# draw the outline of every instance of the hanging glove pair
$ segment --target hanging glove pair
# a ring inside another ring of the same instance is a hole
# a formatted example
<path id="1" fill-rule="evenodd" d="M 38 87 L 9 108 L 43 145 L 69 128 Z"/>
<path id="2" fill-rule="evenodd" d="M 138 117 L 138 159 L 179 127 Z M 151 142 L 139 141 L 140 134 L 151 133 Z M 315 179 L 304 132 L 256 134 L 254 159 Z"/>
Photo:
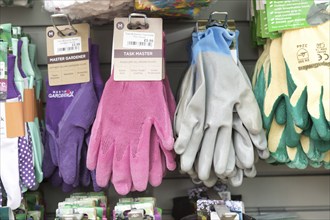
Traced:
<path id="1" fill-rule="evenodd" d="M 91 170 L 96 170 L 96 183 L 102 187 L 106 187 L 110 180 L 119 194 L 125 195 L 131 191 L 142 191 L 146 190 L 148 182 L 155 187 L 160 185 L 166 169 L 173 170 L 176 168 L 173 151 L 173 140 L 172 122 L 175 109 L 175 103 L 167 77 L 161 81 L 134 81 L 130 82 L 120 81 L 114 81 L 114 74 L 112 74 L 107 82 L 105 86 L 104 94 L 101 99 L 94 124 L 93 125 L 87 156 L 87 167 Z"/>
<path id="2" fill-rule="evenodd" d="M 268 162 L 273 162 L 286 163 L 289 167 L 303 169 L 310 165 L 315 167 L 319 167 L 323 164 L 328 168 L 327 155 L 330 149 L 329 138 L 330 132 L 329 127 L 329 89 L 328 70 L 326 58 L 329 51 L 329 38 L 328 34 L 329 28 L 329 22 L 317 26 L 303 29 L 288 30 L 283 32 L 282 38 L 274 39 L 265 49 L 263 54 L 257 63 L 264 63 L 264 69 L 257 65 L 254 77 L 254 91 L 263 114 L 263 122 L 268 135 L 269 148 L 272 157 Z"/>
<path id="3" fill-rule="evenodd" d="M 90 50 L 91 74 L 91 80 L 86 83 L 75 84 L 56 86 L 51 86 L 47 83 L 46 127 L 46 141 L 45 160 L 43 164 L 43 169 L 46 177 L 50 177 L 54 185 L 62 185 L 63 191 L 69 191 L 81 184 L 85 186 L 89 186 L 92 173 L 88 171 L 85 164 L 87 151 L 87 141 L 91 127 L 95 118 L 97 106 L 103 90 L 103 83 L 100 75 L 99 64 L 99 56 L 98 58 L 99 49 L 97 45 L 92 45 Z"/>
<path id="4" fill-rule="evenodd" d="M 242 169 L 246 169 L 246 175 L 255 176 L 254 159 L 254 144 L 264 159 L 268 157 L 267 145 L 262 128 L 261 115 L 247 76 L 241 64 L 237 65 L 231 55 L 229 47 L 236 35 L 220 27 L 212 27 L 201 33 L 193 33 L 192 58 L 192 63 L 181 86 L 180 100 L 175 114 L 175 132 L 178 137 L 175 143 L 175 152 L 180 155 L 181 170 L 188 173 L 193 177 L 197 177 L 208 186 L 214 185 L 218 178 L 223 179 L 229 178 L 230 183 L 237 186 L 242 183 L 243 173 Z"/>
<path id="5" fill-rule="evenodd" d="M 14 210 L 20 206 L 21 200 L 20 175 L 19 164 L 21 164 L 21 161 L 19 161 L 19 155 L 18 142 L 19 138 L 9 138 L 1 135 L 0 142 L 0 178 L 7 196 L 7 206 Z M 13 55 L 9 55 L 7 61 L 8 76 L 7 81 L 8 82 L 7 89 L 7 97 L 6 102 L 20 102 L 20 96 L 19 92 L 16 88 L 14 81 L 14 70 L 16 57 Z M 4 105 L 0 104 L 0 108 L 1 118 L 6 110 Z M 0 124 L 1 128 L 6 127 L 5 122 L 1 119 Z M 24 159 L 27 159 L 26 162 L 32 162 L 32 157 L 28 158 L 24 157 Z M 27 163 L 25 168 L 31 168 L 31 164 Z M 30 175 L 34 175 L 33 171 Z M 1 190 L 1 184 L 0 186 L 0 192 Z M 33 163 L 32 168 L 33 170 Z"/>
<path id="6" fill-rule="evenodd" d="M 40 183 L 43 179 L 43 174 L 41 169 L 43 154 L 43 147 L 38 118 L 36 116 L 33 121 L 30 121 L 25 124 L 25 128 L 26 132 L 24 137 L 19 137 L 19 142 L 20 174 L 22 182 L 23 191 L 26 191 L 26 188 L 32 189 L 36 189 Z M 28 49 L 29 45 L 29 41 L 27 37 L 22 37 L 21 39 L 13 38 L 11 40 L 13 53 L 17 58 L 15 62 L 14 72 L 15 84 L 19 92 L 20 97 L 21 101 L 24 101 L 25 92 L 30 89 L 34 88 L 35 78 L 35 73 L 32 66 L 30 59 L 34 54 L 29 54 Z M 29 173 L 23 171 L 28 167 L 32 167 Z"/>

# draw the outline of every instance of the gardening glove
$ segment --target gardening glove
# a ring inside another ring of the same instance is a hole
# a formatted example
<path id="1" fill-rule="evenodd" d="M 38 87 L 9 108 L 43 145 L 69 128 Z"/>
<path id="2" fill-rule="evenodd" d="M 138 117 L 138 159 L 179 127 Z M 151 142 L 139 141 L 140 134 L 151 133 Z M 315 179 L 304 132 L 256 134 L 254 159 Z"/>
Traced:
<path id="1" fill-rule="evenodd" d="M 301 129 L 305 129 L 308 125 L 308 118 L 310 117 L 321 140 L 328 141 L 330 140 L 330 110 L 329 102 L 330 98 L 329 81 L 329 74 L 328 57 L 330 52 L 329 47 L 329 42 L 330 20 L 320 25 L 311 27 L 284 31 L 282 37 L 282 45 L 283 55 L 290 69 L 290 74 L 296 87 L 290 99 L 290 102 L 292 106 L 292 113 L 295 124 Z"/>
<path id="2" fill-rule="evenodd" d="M 213 157 L 215 172 L 219 175 L 223 174 L 226 170 L 231 141 L 232 117 L 233 107 L 235 106 L 238 113 L 247 129 L 256 134 L 260 132 L 261 128 L 261 120 L 260 113 L 252 92 L 233 60 L 230 53 L 229 46 L 234 36 L 229 34 L 225 29 L 211 27 L 204 33 L 204 37 L 197 42 L 193 50 L 195 64 L 197 69 L 196 74 L 200 74 L 202 77 L 195 77 L 201 81 L 200 88 L 196 87 L 196 91 L 187 107 L 186 116 L 182 121 L 178 138 L 175 144 L 175 149 L 177 153 L 182 154 L 188 147 L 194 149 L 198 149 L 201 144 L 201 149 L 199 159 L 199 164 L 204 164 L 198 168 L 201 181 L 208 178 L 212 162 L 205 160 Z M 195 104 L 193 99 L 196 97 L 200 90 L 203 95 L 200 102 Z M 252 119 L 247 117 L 247 109 L 243 107 L 248 104 L 254 111 L 249 110 L 249 113 L 253 112 Z M 226 91 L 237 95 L 230 100 L 226 100 L 225 95 Z M 181 169 L 188 171 L 192 168 L 184 165 L 181 158 Z M 235 82 L 230 78 L 235 76 L 236 81 L 234 85 L 229 87 L 227 82 Z M 206 102 L 206 113 L 198 110 L 204 106 L 203 101 Z M 197 131 L 199 124 L 205 124 Z M 195 158 L 197 154 L 189 156 L 189 158 Z M 221 74 L 214 70 L 222 69 Z M 218 102 L 223 99 L 226 103 Z M 192 108 L 193 104 L 198 108 Z M 217 132 L 221 126 L 221 132 Z M 219 63 L 219 59 L 224 61 Z M 189 139 L 194 137 L 194 141 Z M 192 120 L 193 117 L 198 120 Z M 217 84 L 216 87 L 211 85 Z M 207 77 L 204 76 L 207 72 Z M 225 91 L 220 91 L 225 88 Z M 237 78 L 239 79 L 237 84 Z M 233 89 L 233 91 L 228 90 Z"/>
<path id="3" fill-rule="evenodd" d="M 27 123 L 23 123 L 25 124 L 25 136 L 19 137 L 18 143 L 19 155 L 19 159 L 20 175 L 23 185 L 28 188 L 33 188 L 37 185 L 36 176 L 36 166 L 34 165 L 33 150 L 32 137 L 30 132 L 30 128 Z M 16 57 L 13 70 L 14 72 L 14 77 L 15 87 L 19 94 L 19 98 L 22 102 L 24 98 L 24 89 L 28 87 L 28 83 L 27 78 L 25 74 L 22 69 L 21 60 L 21 50 L 23 43 L 21 40 L 16 39 L 12 38 L 12 49 L 13 53 Z M 24 188 L 23 191 L 27 191 Z"/>
<path id="4" fill-rule="evenodd" d="M 171 171 L 175 170 L 176 166 L 175 155 L 174 150 L 168 150 L 163 147 L 156 132 L 155 128 L 152 128 L 151 137 L 150 161 L 149 182 L 154 188 L 160 185 L 165 174 L 167 169 Z M 163 83 L 165 88 L 167 105 L 169 110 L 171 120 L 173 123 L 176 107 L 176 103 L 173 95 L 171 89 L 169 81 L 166 74 Z"/>
<path id="5" fill-rule="evenodd" d="M 40 183 L 41 183 L 43 179 L 42 166 L 42 156 L 43 148 L 40 130 L 39 121 L 39 120 L 35 118 L 33 122 L 28 122 L 28 125 L 30 130 L 32 143 L 33 155 L 33 160 L 35 168 L 36 178 L 39 184 Z M 34 87 L 34 83 L 35 73 L 31 64 L 30 58 L 29 57 L 29 53 L 28 49 L 29 41 L 27 37 L 22 37 L 21 39 L 22 43 L 21 54 L 22 68 L 28 79 L 28 88 L 31 89 Z"/>
<path id="6" fill-rule="evenodd" d="M 1 132 L 0 143 L 0 178 L 7 195 L 7 206 L 14 210 L 20 206 L 21 200 L 20 180 L 19 165 L 19 161 L 18 138 L 8 138 L 6 132 L 4 133 Z M 12 55 L 9 55 L 7 60 L 8 72 L 7 98 L 6 101 L 7 103 L 12 102 L 20 102 L 19 97 L 20 95 L 15 86 L 14 81 L 14 75 L 15 61 L 16 57 Z M 1 102 L 0 108 L 1 118 L 5 113 L 5 105 Z M 5 121 L 0 120 L 0 126 L 5 128 Z"/>
<path id="7" fill-rule="evenodd" d="M 166 102 L 165 89 L 162 81 L 146 81 L 130 82 L 114 81 L 112 74 L 105 87 L 104 94 L 108 94 L 102 96 L 93 127 L 87 157 L 87 167 L 91 170 L 96 169 L 96 176 L 97 184 L 102 187 L 106 186 L 111 178 L 111 180 L 117 192 L 123 195 L 127 194 L 132 188 L 132 183 L 131 172 L 142 172 L 146 167 L 135 164 L 130 164 L 131 157 L 135 157 L 139 155 L 146 155 L 150 148 L 150 132 L 152 127 L 154 127 L 161 142 L 165 149 L 171 150 L 173 146 L 173 137 L 169 112 Z"/>

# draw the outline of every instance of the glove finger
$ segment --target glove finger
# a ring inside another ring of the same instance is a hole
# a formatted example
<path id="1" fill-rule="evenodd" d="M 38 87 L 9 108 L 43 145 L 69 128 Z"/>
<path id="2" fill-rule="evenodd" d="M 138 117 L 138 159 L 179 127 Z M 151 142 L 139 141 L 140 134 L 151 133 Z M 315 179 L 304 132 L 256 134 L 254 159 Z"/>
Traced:
<path id="1" fill-rule="evenodd" d="M 78 164 L 80 168 L 79 173 L 79 177 L 81 185 L 85 187 L 89 186 L 91 181 L 91 174 L 89 170 L 87 169 L 86 165 L 87 149 L 87 145 L 84 143 L 82 150 L 81 156 L 80 163 Z"/>
<path id="2" fill-rule="evenodd" d="M 98 157 L 99 153 L 100 154 L 99 150 L 101 143 L 101 115 L 102 113 L 98 111 L 95 121 L 93 125 L 89 142 L 88 147 L 86 163 L 87 168 L 90 170 L 95 170 L 96 168 Z"/>
<path id="3" fill-rule="evenodd" d="M 218 132 L 218 128 L 216 127 L 208 127 L 204 132 L 204 136 L 202 140 L 201 147 L 198 160 L 198 177 L 203 181 L 204 181 L 210 178 L 210 173 L 212 166 L 212 158 L 214 154 L 214 150 Z"/>
<path id="4" fill-rule="evenodd" d="M 235 162 L 236 164 L 235 152 L 233 144 L 233 142 L 230 147 L 230 149 L 228 157 L 228 161 L 227 165 L 226 170 L 224 173 L 225 176 L 230 176 L 234 171 L 235 173 Z"/>
<path id="5" fill-rule="evenodd" d="M 56 168 L 56 167 L 53 163 L 51 157 L 51 153 L 48 144 L 45 144 L 45 150 L 43 162 L 42 166 L 44 175 L 45 178 L 49 178 L 54 172 Z M 49 136 L 46 136 L 46 140 L 47 138 Z"/>
<path id="6" fill-rule="evenodd" d="M 281 98 L 275 110 L 275 120 L 276 120 L 278 124 L 283 125 L 286 123 L 287 119 L 287 110 L 286 106 L 285 99 Z"/>
<path id="7" fill-rule="evenodd" d="M 284 138 L 285 132 L 285 126 L 284 126 L 277 124 L 277 123 L 275 119 L 273 119 L 268 136 L 268 145 L 271 156 L 277 160 L 278 162 L 285 163 L 289 161 L 289 160 L 286 149 L 285 136 Z"/>
<path id="8" fill-rule="evenodd" d="M 254 149 L 249 135 L 242 123 L 237 113 L 233 113 L 233 131 L 232 136 L 233 144 L 237 158 L 241 161 L 244 168 L 249 168 L 253 165 L 254 161 Z"/>
<path id="9" fill-rule="evenodd" d="M 144 191 L 147 187 L 148 180 L 149 176 L 149 172 L 150 166 L 149 168 L 150 154 L 150 148 L 158 147 L 157 140 L 155 140 L 156 133 L 152 127 L 152 123 L 150 120 L 146 120 L 143 125 L 139 141 L 135 147 L 131 145 L 130 150 L 130 168 L 131 172 L 132 182 L 134 186 L 137 191 Z"/>
<path id="10" fill-rule="evenodd" d="M 113 161 L 113 171 L 111 179 L 117 193 L 121 195 L 127 195 L 130 191 L 132 187 L 132 183 L 131 172 L 129 163 L 130 155 L 130 146 L 120 145 L 116 146 L 115 145 L 115 149 Z M 98 183 L 101 187 L 104 185 Z"/>
<path id="11" fill-rule="evenodd" d="M 243 173 L 242 169 L 240 169 L 238 168 L 235 176 L 228 179 L 230 185 L 231 185 L 235 187 L 241 186 L 243 181 Z"/>
<path id="12" fill-rule="evenodd" d="M 326 106 L 322 106 L 322 96 L 325 96 L 324 91 L 319 91 L 321 92 L 317 93 L 313 90 L 308 88 L 307 91 L 308 94 L 313 94 L 314 92 L 314 96 L 310 95 L 307 96 L 307 107 L 309 111 L 310 112 L 315 111 L 314 109 L 318 110 L 317 111 L 317 117 L 314 116 L 316 113 L 310 114 L 312 120 L 318 135 L 319 135 L 322 140 L 326 141 L 330 141 L 330 127 L 325 114 L 325 108 L 329 108 L 330 107 L 325 107 L 329 105 L 329 98 Z"/>
<path id="13" fill-rule="evenodd" d="M 79 174 L 79 166 L 82 146 L 84 141 L 85 140 L 80 137 L 84 137 L 84 131 L 83 129 L 79 129 L 77 128 L 75 132 L 74 132 L 70 135 L 66 136 L 68 137 L 63 144 L 62 139 L 59 140 L 59 145 L 63 146 L 60 151 L 60 158 L 59 169 L 62 176 L 64 182 L 69 185 L 72 185 L 75 181 L 77 177 L 77 174 Z M 70 148 L 69 146 L 68 148 L 66 143 L 70 143 Z"/>
<path id="14" fill-rule="evenodd" d="M 302 148 L 305 153 L 310 160 L 314 161 L 318 161 L 321 156 L 321 151 L 320 153 L 314 145 L 314 143 L 308 136 L 302 135 L 301 134 L 300 140 Z"/>
<path id="15" fill-rule="evenodd" d="M 330 150 L 329 150 L 323 154 L 323 158 L 324 168 L 326 169 L 330 169 Z"/>
<path id="16" fill-rule="evenodd" d="M 191 141 L 190 142 L 195 144 L 189 145 L 187 146 L 189 146 L 180 156 L 180 169 L 185 172 L 187 172 L 192 169 L 194 164 L 195 160 L 198 160 L 197 157 L 196 158 L 198 151 L 199 153 L 200 144 L 197 145 L 197 143 L 201 141 L 203 137 L 203 133 L 201 132 L 196 133 L 191 137 Z"/>
<path id="17" fill-rule="evenodd" d="M 286 147 L 288 156 L 291 161 L 290 163 L 293 163 L 296 168 L 301 169 L 305 169 L 308 165 L 308 159 L 306 155 L 302 149 L 300 142 L 296 147 Z"/>
<path id="18" fill-rule="evenodd" d="M 203 184 L 207 187 L 211 188 L 212 187 L 218 182 L 218 178 L 213 170 L 212 171 L 211 169 L 210 174 L 208 179 L 203 181 Z"/>
<path id="19" fill-rule="evenodd" d="M 186 73 L 182 82 L 181 85 L 179 93 L 179 100 L 175 113 L 174 124 L 173 128 L 176 135 L 178 135 L 180 131 L 181 125 L 182 122 L 186 111 L 186 109 L 194 93 L 193 88 L 193 76 L 192 67 L 190 67 Z"/>
<path id="20" fill-rule="evenodd" d="M 170 118 L 172 122 L 174 121 L 174 117 L 176 109 L 176 102 L 171 89 L 169 80 L 167 75 L 165 73 L 165 78 L 163 80 L 164 85 L 165 89 L 166 97 L 166 102 L 169 110 L 170 116 Z"/>
<path id="21" fill-rule="evenodd" d="M 232 127 L 226 126 L 224 126 L 219 129 L 214 152 L 213 161 L 215 173 L 218 175 L 222 175 L 226 171 L 228 160 L 229 153 L 232 143 Z"/>
<path id="22" fill-rule="evenodd" d="M 53 174 L 50 178 L 50 180 L 53 186 L 55 187 L 59 187 L 63 182 L 62 178 L 60 177 L 58 168 L 57 167 Z"/>
<path id="23" fill-rule="evenodd" d="M 254 165 L 250 168 L 244 169 L 244 175 L 250 178 L 254 178 L 256 176 L 257 172 L 256 168 Z"/>
<path id="24" fill-rule="evenodd" d="M 156 187 L 160 185 L 162 181 L 163 175 L 163 174 L 165 170 L 163 166 L 163 160 L 160 149 L 160 144 L 158 140 L 157 139 L 156 133 L 152 128 L 151 138 L 150 143 L 151 141 L 150 158 L 150 164 L 149 179 L 149 183 L 154 187 Z"/>
<path id="25" fill-rule="evenodd" d="M 114 157 L 114 149 L 115 145 L 114 141 L 110 140 L 104 139 L 101 144 L 97 162 L 96 171 L 96 181 L 97 185 L 101 187 L 105 187 L 107 186 L 113 171 L 113 166 L 114 160 L 116 160 Z"/>
<path id="26" fill-rule="evenodd" d="M 200 79 L 200 86 L 197 88 L 195 93 L 191 99 L 188 105 L 184 114 L 183 120 L 181 122 L 179 134 L 174 146 L 174 148 L 177 154 L 181 154 L 188 148 L 194 148 L 196 152 L 197 152 L 203 136 L 205 113 L 205 104 L 206 96 L 205 79 Z"/>

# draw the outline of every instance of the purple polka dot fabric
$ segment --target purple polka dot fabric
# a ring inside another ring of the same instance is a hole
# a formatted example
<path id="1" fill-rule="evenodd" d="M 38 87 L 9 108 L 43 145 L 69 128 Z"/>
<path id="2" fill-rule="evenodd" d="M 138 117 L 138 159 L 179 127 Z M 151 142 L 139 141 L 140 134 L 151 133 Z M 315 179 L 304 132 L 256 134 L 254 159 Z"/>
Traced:
<path id="1" fill-rule="evenodd" d="M 33 160 L 32 151 L 32 141 L 29 129 L 27 129 L 28 133 L 28 137 L 20 137 L 18 141 L 19 157 L 19 167 L 20 177 L 22 182 L 24 186 L 30 189 L 34 187 L 36 184 L 36 180 L 34 170 Z"/>

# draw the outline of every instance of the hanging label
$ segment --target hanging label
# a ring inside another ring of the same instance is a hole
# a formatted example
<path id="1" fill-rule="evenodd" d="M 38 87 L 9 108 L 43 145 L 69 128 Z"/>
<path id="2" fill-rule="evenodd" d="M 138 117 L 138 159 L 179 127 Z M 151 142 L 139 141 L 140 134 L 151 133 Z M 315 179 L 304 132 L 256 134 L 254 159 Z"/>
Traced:
<path id="1" fill-rule="evenodd" d="M 289 0 L 291 1 L 285 0 L 266 0 L 266 8 L 268 20 L 268 27 L 270 32 L 296 28 L 301 28 L 311 26 L 310 22 L 313 22 L 313 16 L 322 16 L 320 13 L 330 14 L 326 11 L 326 6 L 322 13 L 322 4 L 329 1 L 319 0 Z M 316 9 L 321 11 L 317 15 L 313 15 L 313 13 Z"/>
<path id="2" fill-rule="evenodd" d="M 23 136 L 25 135 L 25 131 L 23 119 L 23 106 L 22 102 L 0 102 L 0 137 L 4 137 L 11 138 Z"/>
<path id="3" fill-rule="evenodd" d="M 82 23 L 84 24 L 74 24 L 73 26 L 78 32 L 74 34 L 70 34 L 70 36 L 61 36 L 58 32 L 54 27 L 48 27 L 46 31 L 47 44 L 48 72 L 48 77 L 50 86 L 71 84 L 89 82 L 90 80 L 89 48 L 89 44 L 90 30 L 89 24 Z M 58 26 L 58 29 L 65 33 L 65 31 L 72 31 L 72 27 L 68 25 Z"/>
<path id="4" fill-rule="evenodd" d="M 147 18 L 146 21 L 142 18 L 132 18 L 131 23 L 139 22 L 141 24 L 147 23 L 148 24 L 146 28 L 138 29 L 129 29 L 129 22 L 128 18 L 115 18 L 114 25 L 113 49 L 112 54 L 112 61 L 115 81 L 132 81 L 161 80 L 164 78 L 163 57 L 163 24 L 161 18 Z"/>
<path id="5" fill-rule="evenodd" d="M 35 96 L 35 90 L 33 89 L 24 89 L 24 99 L 23 103 L 24 113 L 24 121 L 27 122 L 34 122 L 36 109 L 35 108 L 35 101 L 36 103 Z"/>

